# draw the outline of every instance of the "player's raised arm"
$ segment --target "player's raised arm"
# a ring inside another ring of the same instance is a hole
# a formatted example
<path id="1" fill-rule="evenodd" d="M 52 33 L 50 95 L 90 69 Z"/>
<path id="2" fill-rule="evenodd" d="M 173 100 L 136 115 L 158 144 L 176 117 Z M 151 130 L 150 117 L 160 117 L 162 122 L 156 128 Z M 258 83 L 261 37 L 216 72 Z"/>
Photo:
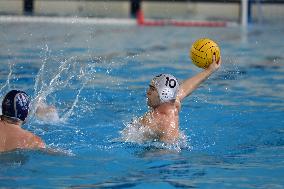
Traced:
<path id="1" fill-rule="evenodd" d="M 217 43 L 212 40 L 208 38 L 200 38 L 193 43 L 190 50 L 190 56 L 193 64 L 197 65 L 196 66 L 204 69 L 203 71 L 193 77 L 186 79 L 181 85 L 179 91 L 177 95 L 177 100 L 182 101 L 185 97 L 189 95 L 204 81 L 214 72 L 220 67 L 221 63 L 221 56 L 220 49 Z"/>
<path id="2" fill-rule="evenodd" d="M 212 64 L 208 65 L 210 66 L 198 74 L 193 77 L 186 79 L 180 86 L 180 88 L 177 96 L 180 101 L 182 101 L 185 97 L 189 95 L 204 81 L 213 73 L 220 67 L 221 63 L 221 56 L 218 62 L 217 61 L 215 55 L 213 55 L 213 59 Z"/>

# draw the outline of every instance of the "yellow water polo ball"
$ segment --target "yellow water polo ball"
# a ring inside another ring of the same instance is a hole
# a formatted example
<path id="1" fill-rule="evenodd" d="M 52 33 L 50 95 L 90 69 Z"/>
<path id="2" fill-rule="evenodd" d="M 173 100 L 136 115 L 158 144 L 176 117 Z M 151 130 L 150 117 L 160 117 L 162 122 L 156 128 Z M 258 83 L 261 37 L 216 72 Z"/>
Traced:
<path id="1" fill-rule="evenodd" d="M 197 66 L 201 68 L 207 68 L 213 61 L 213 55 L 215 52 L 216 60 L 219 61 L 220 57 L 220 50 L 216 42 L 208 38 L 201 38 L 194 42 L 190 50 L 190 56 L 192 60 L 193 63 Z"/>

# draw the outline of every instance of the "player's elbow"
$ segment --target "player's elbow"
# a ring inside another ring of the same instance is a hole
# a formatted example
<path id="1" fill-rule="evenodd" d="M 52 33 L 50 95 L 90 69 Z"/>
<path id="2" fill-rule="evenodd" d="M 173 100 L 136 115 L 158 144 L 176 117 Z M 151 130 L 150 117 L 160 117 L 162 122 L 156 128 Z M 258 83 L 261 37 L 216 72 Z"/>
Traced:
<path id="1" fill-rule="evenodd" d="M 46 144 L 38 137 L 38 140 L 36 141 L 37 145 L 37 148 L 43 149 L 46 148 Z"/>
<path id="2" fill-rule="evenodd" d="M 34 136 L 30 142 L 30 148 L 37 149 L 42 149 L 46 148 L 46 145 L 40 137 L 36 136 Z"/>

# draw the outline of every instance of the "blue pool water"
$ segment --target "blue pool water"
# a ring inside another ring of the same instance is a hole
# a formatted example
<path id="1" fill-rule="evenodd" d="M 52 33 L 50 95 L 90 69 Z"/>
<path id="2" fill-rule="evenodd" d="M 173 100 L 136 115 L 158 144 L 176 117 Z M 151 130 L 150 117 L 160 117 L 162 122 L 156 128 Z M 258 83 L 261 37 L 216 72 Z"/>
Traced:
<path id="1" fill-rule="evenodd" d="M 30 151 L 22 150 L 0 154 L 0 187 L 41 188 L 196 188 L 284 188 L 284 64 L 283 25 L 260 25 L 250 26 L 246 32 L 239 27 L 225 28 L 185 28 L 163 27 L 113 26 L 103 26 L 75 24 L 7 23 L 0 23 L 0 61 L 1 99 L 8 90 L 18 88 L 27 91 L 35 101 L 39 97 L 46 97 L 48 103 L 56 106 L 61 120 L 39 120 L 31 114 L 28 123 L 23 127 L 40 136 L 54 152 Z M 192 42 L 201 37 L 209 37 L 218 42 L 222 50 L 223 65 L 221 69 L 211 77 L 197 90 L 184 101 L 180 115 L 180 128 L 184 135 L 184 141 L 174 146 L 166 146 L 160 143 L 141 143 L 133 139 L 140 137 L 138 133 L 131 133 L 132 142 L 127 142 L 121 132 L 130 121 L 144 114 L 147 110 L 145 95 L 148 84 L 152 77 L 160 73 L 170 73 L 182 80 L 202 71 L 193 65 L 187 55 Z"/>

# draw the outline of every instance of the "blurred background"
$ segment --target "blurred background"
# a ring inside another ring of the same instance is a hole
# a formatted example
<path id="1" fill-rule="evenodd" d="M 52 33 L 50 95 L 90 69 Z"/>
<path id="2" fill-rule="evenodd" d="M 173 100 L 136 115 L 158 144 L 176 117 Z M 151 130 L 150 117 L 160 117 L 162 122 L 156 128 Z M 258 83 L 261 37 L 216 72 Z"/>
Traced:
<path id="1" fill-rule="evenodd" d="M 135 17 L 138 10 L 143 10 L 145 17 L 150 18 L 175 18 L 195 20 L 222 20 L 240 22 L 242 13 L 242 5 L 243 3 L 247 4 L 248 21 L 256 21 L 260 22 L 265 21 L 280 21 L 284 16 L 284 0 L 142 0 L 64 0 L 0 0 L 0 15 L 26 15 L 49 16 L 96 17 L 130 18 Z"/>

